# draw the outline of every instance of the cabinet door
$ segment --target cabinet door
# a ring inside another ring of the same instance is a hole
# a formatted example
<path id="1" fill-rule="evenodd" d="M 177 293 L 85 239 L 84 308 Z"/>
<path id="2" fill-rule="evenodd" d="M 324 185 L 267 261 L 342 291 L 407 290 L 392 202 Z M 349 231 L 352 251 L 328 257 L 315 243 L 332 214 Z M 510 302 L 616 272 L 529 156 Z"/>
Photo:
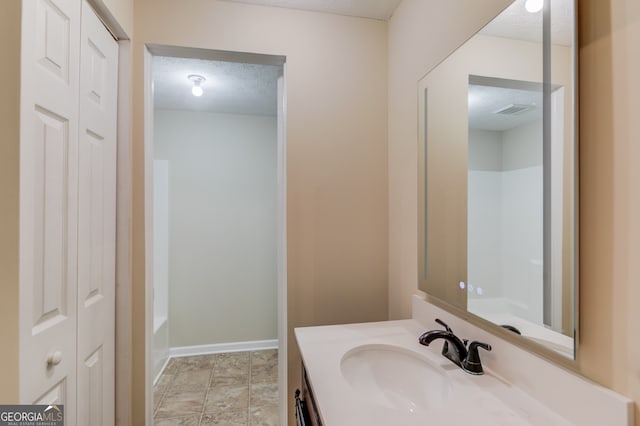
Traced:
<path id="1" fill-rule="evenodd" d="M 87 2 L 82 2 L 80 90 L 79 137 L 78 283 L 78 345 L 77 349 L 78 363 L 78 425 L 114 425 L 115 395 L 114 385 L 115 371 L 114 357 L 115 337 L 115 236 L 117 77 L 118 45 L 103 25 Z"/>
<path id="2" fill-rule="evenodd" d="M 22 2 L 20 157 L 20 302 L 20 403 L 65 404 L 67 425 L 75 425 L 76 358 L 77 206 L 78 84 L 80 27 L 80 3 L 76 0 L 31 0 Z"/>
<path id="3" fill-rule="evenodd" d="M 323 426 L 322 420 L 321 420 L 317 406 L 317 402 L 314 397 L 309 379 L 307 373 L 306 369 L 303 364 L 302 379 L 302 397 L 306 404 L 306 408 L 309 415 L 310 422 L 311 424 L 306 426 Z"/>

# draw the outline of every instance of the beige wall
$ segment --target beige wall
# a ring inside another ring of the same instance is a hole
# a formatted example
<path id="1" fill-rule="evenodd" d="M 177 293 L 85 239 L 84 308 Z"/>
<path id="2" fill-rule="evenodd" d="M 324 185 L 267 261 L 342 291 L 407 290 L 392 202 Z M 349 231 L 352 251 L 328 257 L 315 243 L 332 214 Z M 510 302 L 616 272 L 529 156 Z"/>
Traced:
<path id="1" fill-rule="evenodd" d="M 640 425 L 640 338 L 640 210 L 640 82 L 637 78 L 640 74 L 640 2 L 633 0 L 582 0 L 580 4 L 580 208 L 580 331 L 579 362 L 581 371 L 589 377 L 633 398 L 636 402 L 636 425 Z"/>
<path id="2" fill-rule="evenodd" d="M 494 0 L 479 2 L 472 0 L 461 0 L 453 2 L 445 2 L 434 0 L 403 0 L 389 22 L 388 48 L 389 52 L 388 113 L 389 225 L 389 315 L 391 319 L 407 318 L 411 316 L 411 296 L 417 289 L 418 231 L 417 227 L 418 161 L 418 81 L 431 69 L 509 4 L 509 0 Z"/>
<path id="3" fill-rule="evenodd" d="M 640 97 L 633 95 L 640 92 L 640 57 L 636 54 L 640 41 L 640 3 L 634 0 L 584 0 L 579 2 L 580 12 L 580 265 L 580 319 L 579 368 L 586 376 L 636 400 L 636 425 L 640 425 L 640 340 L 640 310 L 637 306 L 640 300 L 640 223 L 636 218 L 640 217 L 640 166 L 640 146 L 637 136 L 640 132 Z M 417 80 L 503 6 L 507 1 L 482 2 L 460 1 L 455 4 L 418 0 L 404 0 L 389 23 L 389 310 L 391 319 L 410 316 L 409 296 L 416 291 L 417 249 L 416 216 L 417 177 L 416 173 L 417 119 Z M 461 19 L 453 18 L 457 11 Z"/>
<path id="4" fill-rule="evenodd" d="M 102 0 L 122 27 L 131 38 L 133 35 L 134 0 Z"/>
<path id="5" fill-rule="evenodd" d="M 142 424 L 144 387 L 143 329 L 144 317 L 143 93 L 143 43 L 149 43 L 285 55 L 287 77 L 288 283 L 289 347 L 289 396 L 299 381 L 300 361 L 292 331 L 295 326 L 380 320 L 387 318 L 387 64 L 387 24 L 381 21 L 209 0 L 189 0 L 178 3 L 172 0 L 137 0 L 135 4 L 134 147 L 134 215 L 133 220 L 134 326 L 134 424 Z"/>
<path id="6" fill-rule="evenodd" d="M 133 39 L 134 0 L 87 0 L 100 14 L 108 23 L 110 25 L 110 29 L 120 38 Z"/>
<path id="7" fill-rule="evenodd" d="M 18 231 L 19 219 L 19 118 L 20 78 L 20 61 L 21 1 L 17 0 L 0 1 L 0 51 L 2 55 L 2 66 L 0 66 L 0 293 L 0 342 L 3 342 L 0 354 L 0 374 L 2 384 L 0 388 L 0 404 L 18 403 L 18 367 L 19 348 L 18 307 L 19 287 L 18 274 L 19 236 Z"/>

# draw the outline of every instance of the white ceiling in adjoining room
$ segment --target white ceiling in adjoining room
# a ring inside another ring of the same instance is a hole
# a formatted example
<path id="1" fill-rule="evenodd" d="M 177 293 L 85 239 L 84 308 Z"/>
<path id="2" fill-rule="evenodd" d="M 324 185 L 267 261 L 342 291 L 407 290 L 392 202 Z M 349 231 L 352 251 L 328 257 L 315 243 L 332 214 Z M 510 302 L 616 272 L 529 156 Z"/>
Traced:
<path id="1" fill-rule="evenodd" d="M 153 80 L 154 108 L 236 114 L 277 116 L 277 79 L 282 66 L 252 64 L 222 61 L 159 56 L 153 56 Z M 188 77 L 193 74 L 203 76 L 206 80 L 201 84 L 204 94 L 199 97 L 193 96 L 191 91 L 193 84 Z"/>
<path id="2" fill-rule="evenodd" d="M 286 8 L 313 11 L 382 20 L 388 20 L 392 15 L 401 0 L 223 0 L 225 1 Z"/>

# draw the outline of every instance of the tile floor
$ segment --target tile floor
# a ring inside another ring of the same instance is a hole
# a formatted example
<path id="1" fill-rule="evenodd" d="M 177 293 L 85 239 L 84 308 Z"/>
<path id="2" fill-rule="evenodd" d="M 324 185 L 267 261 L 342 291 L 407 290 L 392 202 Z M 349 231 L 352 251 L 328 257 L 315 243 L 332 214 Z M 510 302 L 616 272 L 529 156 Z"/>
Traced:
<path id="1" fill-rule="evenodd" d="M 234 426 L 277 426 L 279 413 L 278 396 L 277 350 L 265 350 L 261 351 L 226 353 L 198 356 L 172 358 L 154 387 L 154 426 L 184 425 L 189 426 L 221 425 Z"/>

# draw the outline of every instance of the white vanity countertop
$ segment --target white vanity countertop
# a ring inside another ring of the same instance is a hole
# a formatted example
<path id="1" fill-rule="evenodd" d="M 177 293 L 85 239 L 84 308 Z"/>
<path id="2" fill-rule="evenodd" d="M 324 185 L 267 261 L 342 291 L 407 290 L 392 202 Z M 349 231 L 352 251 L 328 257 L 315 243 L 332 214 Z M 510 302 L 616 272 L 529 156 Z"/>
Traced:
<path id="1" fill-rule="evenodd" d="M 541 425 L 569 425 L 573 424 L 521 390 L 504 381 L 486 367 L 483 376 L 475 376 L 468 374 L 440 354 L 443 340 L 436 340 L 428 348 L 419 344 L 417 339 L 426 329 L 416 320 L 403 320 L 358 324 L 297 328 L 295 333 L 320 414 L 326 426 L 354 425 L 420 425 L 457 426 L 467 424 L 496 426 Z M 441 368 L 447 382 L 452 385 L 449 397 L 440 404 L 421 412 L 382 406 L 355 391 L 342 374 L 341 364 L 344 354 L 357 347 L 370 344 L 389 345 L 414 352 L 425 358 L 430 364 Z"/>

